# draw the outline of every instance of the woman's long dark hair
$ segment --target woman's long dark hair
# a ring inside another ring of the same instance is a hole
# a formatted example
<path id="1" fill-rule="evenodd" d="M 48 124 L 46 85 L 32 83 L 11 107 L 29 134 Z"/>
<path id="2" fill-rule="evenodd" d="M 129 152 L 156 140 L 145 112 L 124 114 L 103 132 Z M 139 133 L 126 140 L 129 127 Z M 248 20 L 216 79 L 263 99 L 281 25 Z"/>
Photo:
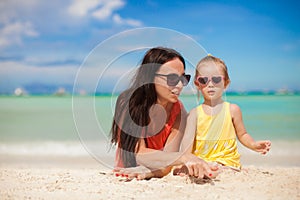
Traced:
<path id="1" fill-rule="evenodd" d="M 137 142 L 146 135 L 147 129 L 146 128 L 150 121 L 149 114 L 149 109 L 157 102 L 157 96 L 154 83 L 155 74 L 159 69 L 161 65 L 176 58 L 179 58 L 185 67 L 185 62 L 183 57 L 176 51 L 172 49 L 161 47 L 156 47 L 147 51 L 133 79 L 133 82 L 129 89 L 120 94 L 117 100 L 115 110 L 114 119 L 111 131 L 112 137 L 111 141 L 113 144 L 117 144 L 120 151 L 120 158 L 123 162 L 124 167 L 133 167 L 137 165 L 135 155 L 138 149 Z"/>

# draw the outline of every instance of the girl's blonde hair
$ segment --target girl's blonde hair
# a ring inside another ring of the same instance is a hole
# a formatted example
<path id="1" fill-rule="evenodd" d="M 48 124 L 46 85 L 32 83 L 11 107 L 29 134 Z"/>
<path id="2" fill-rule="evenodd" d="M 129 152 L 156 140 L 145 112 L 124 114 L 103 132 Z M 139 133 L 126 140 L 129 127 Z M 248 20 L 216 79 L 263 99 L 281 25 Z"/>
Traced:
<path id="1" fill-rule="evenodd" d="M 213 63 L 217 66 L 221 68 L 223 73 L 224 73 L 224 77 L 225 87 L 229 86 L 230 80 L 228 72 L 228 69 L 224 61 L 219 58 L 213 56 L 209 54 L 210 55 L 208 55 L 199 61 L 197 65 L 195 74 L 194 79 L 194 83 L 197 84 L 197 80 L 196 80 L 199 75 L 199 69 L 201 65 L 205 65 L 207 63 Z M 198 101 L 200 100 L 200 93 L 198 89 L 197 91 Z"/>
<path id="2" fill-rule="evenodd" d="M 230 82 L 230 77 L 229 79 L 228 69 L 224 61 L 219 58 L 215 57 L 211 55 L 208 55 L 199 61 L 197 65 L 194 79 L 196 82 L 196 79 L 199 75 L 199 70 L 200 66 L 206 64 L 204 63 L 212 62 L 217 66 L 221 68 L 224 74 L 225 88 Z"/>

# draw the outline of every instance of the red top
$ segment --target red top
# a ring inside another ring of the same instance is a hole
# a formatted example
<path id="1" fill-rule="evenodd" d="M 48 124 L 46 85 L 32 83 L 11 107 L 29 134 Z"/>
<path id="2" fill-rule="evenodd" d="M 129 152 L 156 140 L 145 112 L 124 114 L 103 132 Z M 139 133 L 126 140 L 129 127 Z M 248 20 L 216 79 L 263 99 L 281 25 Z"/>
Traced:
<path id="1" fill-rule="evenodd" d="M 149 137 L 144 140 L 146 140 L 147 148 L 149 148 L 157 150 L 163 150 L 163 149 L 168 138 L 171 132 L 173 126 L 177 117 L 181 110 L 181 105 L 179 101 L 177 101 L 173 106 L 171 112 L 170 111 L 170 116 L 168 121 L 160 132 L 153 136 Z"/>
<path id="2" fill-rule="evenodd" d="M 177 102 L 173 104 L 172 110 L 171 110 L 169 119 L 167 123 L 166 123 L 164 127 L 160 132 L 153 136 L 146 138 L 145 137 L 147 148 L 149 148 L 157 150 L 163 150 L 163 149 L 170 134 L 173 126 L 177 117 L 181 110 L 181 102 L 177 101 Z M 119 150 L 117 148 L 115 160 L 116 166 L 117 167 L 124 167 L 122 160 L 120 156 Z"/>

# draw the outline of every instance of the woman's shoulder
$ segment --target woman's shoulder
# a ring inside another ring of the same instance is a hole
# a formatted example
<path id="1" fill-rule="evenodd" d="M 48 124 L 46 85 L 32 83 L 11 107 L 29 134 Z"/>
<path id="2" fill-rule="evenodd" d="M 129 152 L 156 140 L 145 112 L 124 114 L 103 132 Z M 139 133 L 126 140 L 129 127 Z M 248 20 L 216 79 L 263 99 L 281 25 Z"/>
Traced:
<path id="1" fill-rule="evenodd" d="M 173 103 L 173 106 L 171 110 L 170 111 L 170 119 L 173 118 L 178 118 L 178 120 L 183 118 L 186 118 L 188 114 L 181 101 L 176 101 L 178 102 Z"/>
<path id="2" fill-rule="evenodd" d="M 130 90 L 126 90 L 124 91 L 118 95 L 116 102 L 115 108 L 115 112 L 119 112 L 122 113 L 127 106 L 128 108 L 129 103 L 128 105 L 130 98 L 130 92 L 131 94 Z"/>
<path id="3" fill-rule="evenodd" d="M 187 112 L 183 104 L 179 99 L 175 104 L 174 102 L 175 109 L 179 111 L 177 112 L 181 112 L 186 115 L 187 115 Z"/>
<path id="4" fill-rule="evenodd" d="M 132 90 L 128 89 L 122 92 L 118 95 L 118 99 L 122 99 L 129 96 L 131 92 L 131 91 Z"/>
<path id="5" fill-rule="evenodd" d="M 121 102 L 128 101 L 130 96 L 131 96 L 132 93 L 130 89 L 128 89 L 124 91 L 119 94 L 117 98 L 117 102 Z"/>

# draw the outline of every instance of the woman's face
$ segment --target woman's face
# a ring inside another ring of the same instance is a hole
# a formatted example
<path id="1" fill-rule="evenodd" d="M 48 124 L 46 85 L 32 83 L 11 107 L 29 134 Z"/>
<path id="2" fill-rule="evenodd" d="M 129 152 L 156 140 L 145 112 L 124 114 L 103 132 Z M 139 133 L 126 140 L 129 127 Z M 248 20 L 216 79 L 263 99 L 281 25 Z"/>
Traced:
<path id="1" fill-rule="evenodd" d="M 183 86 L 182 82 L 180 81 L 174 86 L 169 86 L 167 83 L 167 77 L 165 76 L 160 76 L 163 75 L 176 74 L 179 76 L 183 75 L 185 71 L 184 70 L 184 66 L 182 62 L 181 62 L 179 58 L 174 58 L 174 59 L 163 64 L 156 73 L 161 75 L 156 75 L 154 79 L 155 87 L 157 95 L 157 103 L 163 106 L 165 106 L 169 103 L 174 103 L 178 101 L 178 98 L 182 90 Z"/>

